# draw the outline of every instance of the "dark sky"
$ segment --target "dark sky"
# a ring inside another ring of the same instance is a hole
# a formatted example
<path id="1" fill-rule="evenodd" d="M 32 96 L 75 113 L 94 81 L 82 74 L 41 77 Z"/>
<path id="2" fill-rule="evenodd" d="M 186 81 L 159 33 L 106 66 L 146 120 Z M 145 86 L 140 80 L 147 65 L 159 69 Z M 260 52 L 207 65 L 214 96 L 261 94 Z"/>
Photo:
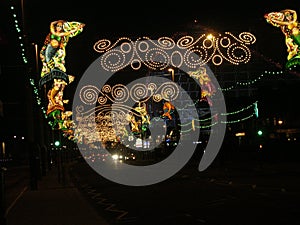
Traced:
<path id="1" fill-rule="evenodd" d="M 179 32 L 192 34 L 196 19 L 199 26 L 220 32 L 229 31 L 239 33 L 245 31 L 252 31 L 258 38 L 257 43 L 262 46 L 262 50 L 266 55 L 271 57 L 272 51 L 277 54 L 274 44 L 282 45 L 278 53 L 282 54 L 282 50 L 286 50 L 283 42 L 283 36 L 278 29 L 266 23 L 263 17 L 264 13 L 290 8 L 294 9 L 300 13 L 300 0 L 278 1 L 265 0 L 239 1 L 186 1 L 140 1 L 136 2 L 128 1 L 100 1 L 90 0 L 78 1 L 65 0 L 52 2 L 37 0 L 12 0 L 10 1 L 1 1 L 1 22 L 0 32 L 2 39 L 6 39 L 10 47 L 10 55 L 16 60 L 19 56 L 16 47 L 18 43 L 16 31 L 13 26 L 13 22 L 10 8 L 10 5 L 14 5 L 18 13 L 17 18 L 22 22 L 23 28 L 23 32 L 26 36 L 29 43 L 36 43 L 40 46 L 43 42 L 45 37 L 49 31 L 49 25 L 51 21 L 61 19 L 79 21 L 86 24 L 84 32 L 70 43 L 68 47 L 72 54 L 74 48 L 78 48 L 83 56 L 88 60 L 96 56 L 92 49 L 93 44 L 100 39 L 107 38 L 113 40 L 123 36 L 135 38 L 142 36 L 147 36 L 152 38 L 163 36 L 171 36 Z M 268 48 L 268 42 L 272 43 Z M 67 57 L 71 57 L 69 53 Z"/>
<path id="2" fill-rule="evenodd" d="M 257 39 L 256 44 L 257 50 L 266 57 L 282 64 L 285 64 L 287 53 L 283 35 L 279 29 L 267 23 L 263 17 L 265 13 L 276 11 L 289 8 L 297 11 L 300 18 L 300 0 L 283 1 L 261 0 L 238 1 L 234 0 L 224 1 L 183 1 L 179 2 L 173 1 L 140 1 L 136 2 L 130 1 L 104 1 L 86 0 L 77 2 L 72 0 L 51 1 L 31 0 L 2 0 L 0 4 L 0 35 L 1 61 L 0 65 L 4 68 L 6 66 L 11 67 L 23 65 L 17 32 L 14 26 L 14 20 L 10 6 L 15 6 L 16 16 L 21 26 L 21 34 L 27 39 L 27 55 L 30 61 L 35 63 L 34 46 L 30 43 L 36 43 L 40 49 L 49 30 L 50 21 L 62 19 L 72 21 L 78 21 L 86 24 L 83 33 L 70 40 L 67 47 L 66 65 L 69 73 L 77 76 L 83 73 L 88 66 L 100 55 L 92 49 L 97 40 L 108 38 L 113 42 L 120 37 L 129 37 L 134 41 L 137 37 L 147 36 L 153 39 L 165 36 L 172 37 L 176 34 L 186 34 L 192 36 L 196 33 L 205 33 L 200 29 L 213 30 L 220 33 L 227 31 L 237 34 L 248 30 L 255 35 Z"/>
<path id="3" fill-rule="evenodd" d="M 179 2 L 171 1 L 140 1 L 136 2 L 128 1 L 102 1 L 88 0 L 80 1 L 62 0 L 57 2 L 36 0 L 6 0 L 0 2 L 0 32 L 1 64 L 11 66 L 22 65 L 18 35 L 14 26 L 14 20 L 10 6 L 12 5 L 16 8 L 17 18 L 21 25 L 22 33 L 27 41 L 27 57 L 34 62 L 34 46 L 30 43 L 36 43 L 40 49 L 49 30 L 50 21 L 62 19 L 72 21 L 78 21 L 86 24 L 83 33 L 68 42 L 66 61 L 68 72 L 76 74 L 83 74 L 85 69 L 100 55 L 93 50 L 93 46 L 98 40 L 107 38 L 113 42 L 120 37 L 128 37 L 134 40 L 139 37 L 147 36 L 153 39 L 165 36 L 172 37 L 176 34 L 185 34 L 193 36 L 195 32 L 204 33 L 201 29 L 213 30 L 220 33 L 227 31 L 237 34 L 248 30 L 257 37 L 256 45 L 258 51 L 266 57 L 282 64 L 285 63 L 287 54 L 283 35 L 279 29 L 267 23 L 263 17 L 265 13 L 276 11 L 289 8 L 296 10 L 300 14 L 300 0 L 281 1 L 261 0 L 238 1 L 234 0 L 224 1 L 183 1 Z"/>

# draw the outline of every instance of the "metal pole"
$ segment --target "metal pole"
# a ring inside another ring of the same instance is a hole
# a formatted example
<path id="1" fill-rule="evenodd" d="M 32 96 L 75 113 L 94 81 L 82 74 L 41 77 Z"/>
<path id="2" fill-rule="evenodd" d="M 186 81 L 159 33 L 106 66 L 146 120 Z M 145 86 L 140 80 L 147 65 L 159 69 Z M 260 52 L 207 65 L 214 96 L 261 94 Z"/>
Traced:
<path id="1" fill-rule="evenodd" d="M 36 44 L 34 45 L 35 49 L 35 55 L 36 65 L 36 69 L 37 75 L 39 73 L 39 69 L 38 58 L 38 45 Z"/>
<path id="2" fill-rule="evenodd" d="M 24 20 L 25 22 L 24 17 L 25 19 L 24 10 L 24 0 L 21 0 L 21 4 L 22 16 L 22 22 L 23 30 L 25 30 L 25 23 Z"/>
<path id="3" fill-rule="evenodd" d="M 4 167 L 1 167 L 0 170 L 0 186 L 1 190 L 0 197 L 0 224 L 6 225 L 7 224 L 6 215 L 6 204 L 5 187 L 5 171 L 8 170 Z"/>

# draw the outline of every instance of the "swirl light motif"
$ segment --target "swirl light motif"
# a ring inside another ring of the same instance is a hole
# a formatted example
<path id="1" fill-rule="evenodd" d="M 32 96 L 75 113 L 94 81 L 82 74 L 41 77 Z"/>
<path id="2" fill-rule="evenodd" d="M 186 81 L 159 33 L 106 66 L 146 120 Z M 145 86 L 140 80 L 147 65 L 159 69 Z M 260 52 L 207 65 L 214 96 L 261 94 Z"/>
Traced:
<path id="1" fill-rule="evenodd" d="M 86 143 L 100 142 L 104 143 L 107 141 L 114 141 L 119 137 L 125 136 L 127 133 L 126 128 L 129 123 L 128 117 L 132 112 L 132 108 L 125 104 L 128 101 L 146 103 L 151 97 L 153 101 L 158 102 L 163 99 L 167 99 L 171 101 L 175 100 L 179 95 L 179 90 L 177 85 L 173 82 L 166 82 L 159 85 L 154 83 L 150 83 L 146 85 L 143 83 L 136 83 L 129 89 L 128 87 L 121 84 L 117 84 L 112 86 L 105 84 L 100 91 L 96 86 L 90 85 L 84 86 L 80 91 L 80 99 L 83 104 L 88 105 L 97 103 L 97 106 L 92 110 L 84 111 L 84 106 L 81 106 L 76 109 L 77 138 L 81 142 L 83 137 Z M 96 119 L 96 125 L 93 126 L 93 123 Z M 137 113 L 136 116 L 140 116 Z"/>
<path id="2" fill-rule="evenodd" d="M 252 34 L 248 32 L 242 32 L 237 37 L 229 32 L 225 32 L 224 35 L 219 34 L 215 36 L 211 34 L 203 34 L 195 40 L 192 36 L 184 36 L 176 41 L 169 37 L 161 37 L 156 41 L 152 40 L 148 37 L 141 37 L 134 41 L 126 37 L 121 37 L 114 43 L 106 39 L 101 39 L 94 44 L 94 49 L 96 52 L 103 53 L 101 63 L 102 68 L 108 71 L 115 72 L 128 66 L 137 71 L 143 64 L 149 68 L 155 70 L 162 70 L 169 66 L 177 67 L 186 66 L 189 68 L 196 68 L 210 62 L 217 66 L 222 64 L 224 60 L 233 64 L 238 65 L 242 63 L 247 63 L 251 58 L 251 51 L 247 46 L 256 43 L 256 37 Z M 197 54 L 200 58 L 196 59 L 192 55 Z M 116 51 L 115 46 L 121 46 Z M 184 50 L 179 53 L 178 48 Z"/>

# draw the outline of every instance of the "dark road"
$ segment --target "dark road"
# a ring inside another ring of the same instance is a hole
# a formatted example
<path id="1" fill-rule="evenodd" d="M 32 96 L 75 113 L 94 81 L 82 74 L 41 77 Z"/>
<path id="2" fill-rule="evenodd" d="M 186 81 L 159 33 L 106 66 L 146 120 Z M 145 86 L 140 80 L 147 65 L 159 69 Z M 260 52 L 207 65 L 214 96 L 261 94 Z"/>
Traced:
<path id="1" fill-rule="evenodd" d="M 151 225 L 149 224 L 162 225 L 168 224 L 179 225 L 210 224 L 215 225 L 267 225 L 292 224 L 299 218 L 300 208 L 300 185 L 298 181 L 300 173 L 299 164 L 294 162 L 284 163 L 266 163 L 262 165 L 255 162 L 229 162 L 221 166 L 217 164 L 202 172 L 197 171 L 197 163 L 190 163 L 174 176 L 163 182 L 149 186 L 135 187 L 117 184 L 105 179 L 95 172 L 84 161 L 74 165 L 71 169 L 75 184 L 96 209 L 104 217 L 112 224 Z"/>

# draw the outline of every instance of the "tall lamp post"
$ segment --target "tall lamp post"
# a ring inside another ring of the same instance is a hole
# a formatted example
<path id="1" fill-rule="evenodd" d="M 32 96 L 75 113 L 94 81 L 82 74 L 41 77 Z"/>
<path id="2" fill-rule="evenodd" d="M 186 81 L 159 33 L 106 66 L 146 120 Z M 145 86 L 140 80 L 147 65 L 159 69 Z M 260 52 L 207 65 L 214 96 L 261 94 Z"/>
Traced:
<path id="1" fill-rule="evenodd" d="M 43 112 L 42 113 L 40 109 L 37 109 L 38 119 L 38 127 L 40 131 L 39 134 L 39 138 L 41 149 L 41 171 L 42 175 L 46 175 L 47 165 L 48 161 L 48 157 L 47 148 L 45 144 L 48 135 L 46 135 L 47 132 L 45 131 L 46 127 L 45 125 L 44 127 Z M 39 66 L 39 51 L 38 46 L 36 43 L 32 43 L 33 46 L 34 44 L 35 58 L 35 67 L 36 77 L 39 78 L 39 76 L 38 74 L 40 73 Z M 42 90 L 41 96 L 43 103 L 46 96 L 46 92 L 45 91 L 46 89 L 45 84 Z"/>

